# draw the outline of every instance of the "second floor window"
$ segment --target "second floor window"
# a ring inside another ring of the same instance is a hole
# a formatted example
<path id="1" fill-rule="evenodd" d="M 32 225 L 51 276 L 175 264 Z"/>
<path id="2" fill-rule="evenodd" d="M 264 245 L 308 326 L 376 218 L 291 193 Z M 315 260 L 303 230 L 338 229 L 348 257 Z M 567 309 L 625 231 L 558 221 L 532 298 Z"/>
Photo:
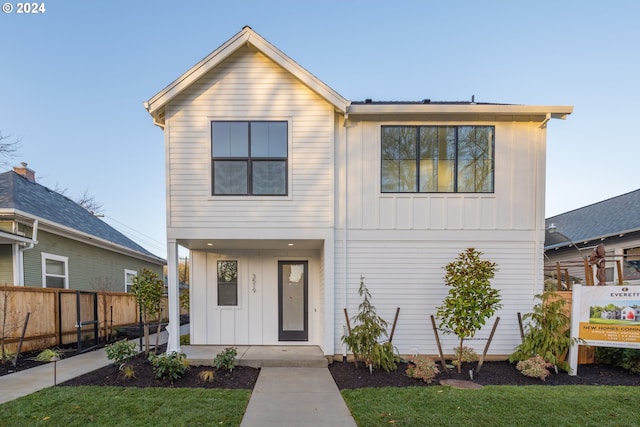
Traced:
<path id="1" fill-rule="evenodd" d="M 212 181 L 213 195 L 283 196 L 287 194 L 288 142 L 288 125 L 286 121 L 212 121 Z"/>
<path id="2" fill-rule="evenodd" d="M 382 126 L 381 147 L 381 192 L 386 193 L 492 193 L 494 189 L 494 126 Z"/>

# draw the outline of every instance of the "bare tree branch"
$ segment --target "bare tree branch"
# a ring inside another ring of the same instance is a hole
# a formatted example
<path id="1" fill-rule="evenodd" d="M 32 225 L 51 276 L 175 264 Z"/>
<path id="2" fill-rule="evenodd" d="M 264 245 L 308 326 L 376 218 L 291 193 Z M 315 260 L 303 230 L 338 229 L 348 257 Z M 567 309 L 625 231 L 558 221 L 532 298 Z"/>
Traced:
<path id="1" fill-rule="evenodd" d="M 17 138 L 12 141 L 8 141 L 11 137 L 11 135 L 3 135 L 0 130 L 0 165 L 5 166 L 9 164 L 10 159 L 16 157 L 17 153 L 21 147 L 21 142 L 22 138 Z"/>
<path id="2" fill-rule="evenodd" d="M 103 212 L 103 205 L 96 200 L 94 195 L 89 193 L 87 188 L 80 197 L 76 199 L 76 203 L 77 203 L 84 208 L 90 212 L 94 214 L 98 214 Z"/>

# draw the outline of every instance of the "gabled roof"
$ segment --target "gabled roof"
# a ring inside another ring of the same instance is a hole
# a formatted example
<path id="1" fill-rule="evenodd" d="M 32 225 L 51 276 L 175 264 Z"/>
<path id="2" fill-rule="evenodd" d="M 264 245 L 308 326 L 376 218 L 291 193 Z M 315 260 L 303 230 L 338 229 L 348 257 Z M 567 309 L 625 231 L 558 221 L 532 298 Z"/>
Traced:
<path id="1" fill-rule="evenodd" d="M 64 230 L 66 234 L 73 233 L 79 239 L 94 245 L 99 243 L 103 246 L 111 246 L 111 250 L 120 250 L 158 264 L 165 264 L 164 260 L 151 253 L 101 220 L 73 201 L 61 194 L 37 183 L 32 181 L 13 171 L 0 174 L 0 213 L 7 213 L 17 215 L 26 215 L 56 229 Z"/>
<path id="2" fill-rule="evenodd" d="M 164 126 L 164 109 L 167 103 L 239 49 L 246 45 L 251 45 L 289 72 L 304 84 L 317 93 L 333 105 L 336 110 L 345 112 L 349 102 L 340 95 L 254 31 L 249 26 L 245 26 L 242 30 L 199 62 L 177 79 L 171 83 L 143 105 L 153 117 L 155 123 Z"/>
<path id="3" fill-rule="evenodd" d="M 553 223 L 561 239 L 554 239 L 553 233 L 546 236 L 545 243 L 545 249 L 557 248 L 567 246 L 572 243 L 561 237 L 564 236 L 577 244 L 584 242 L 636 232 L 640 231 L 640 189 L 634 191 L 593 204 L 555 216 L 546 219 L 546 226 L 547 230 Z"/>

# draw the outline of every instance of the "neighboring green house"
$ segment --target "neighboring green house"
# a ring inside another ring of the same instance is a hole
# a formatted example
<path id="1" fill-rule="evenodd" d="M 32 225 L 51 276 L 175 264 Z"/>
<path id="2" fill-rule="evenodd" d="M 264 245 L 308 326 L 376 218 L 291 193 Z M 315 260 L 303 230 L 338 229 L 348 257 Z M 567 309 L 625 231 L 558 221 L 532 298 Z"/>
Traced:
<path id="1" fill-rule="evenodd" d="M 128 291 L 132 279 L 141 268 L 151 269 L 161 277 L 166 261 L 152 254 L 64 195 L 36 183 L 34 171 L 28 168 L 26 162 L 10 171 L 0 174 L 0 285 L 7 285 L 87 290 Z"/>

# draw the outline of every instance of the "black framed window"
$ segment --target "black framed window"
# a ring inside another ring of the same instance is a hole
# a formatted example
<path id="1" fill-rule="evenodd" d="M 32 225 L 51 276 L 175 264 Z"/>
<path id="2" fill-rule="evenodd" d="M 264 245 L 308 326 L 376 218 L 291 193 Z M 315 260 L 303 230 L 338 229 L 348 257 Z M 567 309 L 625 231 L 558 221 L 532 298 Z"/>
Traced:
<path id="1" fill-rule="evenodd" d="M 381 192 L 386 193 L 441 193 L 448 192 L 471 193 L 492 193 L 494 189 L 494 138 L 495 128 L 491 126 L 382 126 L 381 145 Z"/>
<path id="2" fill-rule="evenodd" d="M 228 261 L 218 261 L 217 266 L 217 286 L 218 306 L 238 306 L 238 261 L 234 260 L 230 260 Z"/>
<path id="3" fill-rule="evenodd" d="M 244 195 L 277 196 L 287 195 L 288 155 L 288 123 L 284 121 L 212 121 L 212 145 L 213 195 Z"/>

